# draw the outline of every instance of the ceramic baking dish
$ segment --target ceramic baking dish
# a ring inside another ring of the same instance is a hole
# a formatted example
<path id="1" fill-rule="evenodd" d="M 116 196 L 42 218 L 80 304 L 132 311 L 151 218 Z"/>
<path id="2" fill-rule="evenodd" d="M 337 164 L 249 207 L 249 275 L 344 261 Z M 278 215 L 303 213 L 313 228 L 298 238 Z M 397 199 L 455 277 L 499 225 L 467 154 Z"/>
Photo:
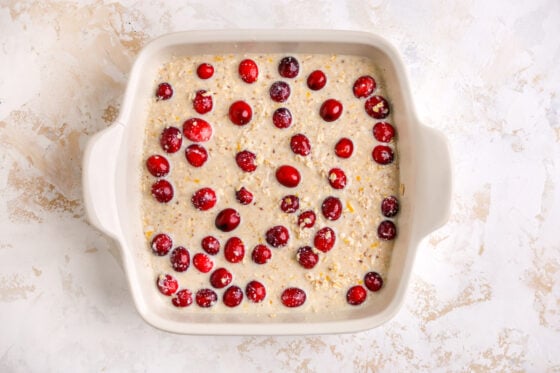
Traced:
<path id="1" fill-rule="evenodd" d="M 422 238 L 445 223 L 448 217 L 451 191 L 451 173 L 450 158 L 446 140 L 439 132 L 421 124 L 415 113 L 403 65 L 395 49 L 379 36 L 361 32 L 301 30 L 230 30 L 185 32 L 166 35 L 151 42 L 141 51 L 132 69 L 119 117 L 113 124 L 90 139 L 85 152 L 83 172 L 84 198 L 90 222 L 115 240 L 119 245 L 122 261 L 137 310 L 148 323 L 163 330 L 191 334 L 309 334 L 351 332 L 368 329 L 379 325 L 394 316 L 403 302 L 417 249 Z M 153 90 L 154 78 L 159 68 L 172 56 L 255 52 L 260 53 L 329 53 L 358 55 L 372 58 L 382 71 L 387 93 L 393 108 L 393 121 L 398 130 L 398 147 L 400 167 L 400 180 L 406 190 L 401 199 L 402 211 L 398 220 L 399 232 L 394 247 L 391 261 L 380 300 L 333 315 L 280 314 L 274 319 L 251 316 L 214 313 L 181 313 L 165 304 L 155 289 L 154 275 L 149 266 L 150 260 L 142 228 L 140 180 L 145 119 Z"/>

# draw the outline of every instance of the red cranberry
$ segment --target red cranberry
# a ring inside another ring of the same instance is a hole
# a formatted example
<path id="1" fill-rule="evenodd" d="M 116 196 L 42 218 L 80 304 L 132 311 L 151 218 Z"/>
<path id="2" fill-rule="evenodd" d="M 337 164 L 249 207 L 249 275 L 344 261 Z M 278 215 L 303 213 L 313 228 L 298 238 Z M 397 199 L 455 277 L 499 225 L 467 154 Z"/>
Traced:
<path id="1" fill-rule="evenodd" d="M 215 193 L 213 189 L 205 187 L 207 188 L 202 188 L 196 191 L 193 195 L 191 199 L 193 206 L 197 209 L 201 211 L 205 211 L 210 209 L 215 206 L 217 198 Z"/>
<path id="2" fill-rule="evenodd" d="M 236 192 L 236 197 L 237 201 L 243 205 L 247 205 L 251 203 L 252 202 L 254 197 L 252 193 L 244 187 L 243 187 Z"/>
<path id="3" fill-rule="evenodd" d="M 364 105 L 366 113 L 375 119 L 383 119 L 387 117 L 390 113 L 390 109 L 389 104 L 386 99 L 381 96 L 373 96 L 366 100 Z"/>
<path id="4" fill-rule="evenodd" d="M 203 253 L 198 253 L 193 256 L 193 264 L 195 268 L 199 271 L 203 273 L 207 273 L 212 269 L 214 264 L 211 258 L 207 255 Z"/>
<path id="5" fill-rule="evenodd" d="M 194 167 L 201 167 L 208 159 L 208 153 L 206 149 L 202 145 L 196 144 L 190 144 L 185 150 L 185 155 L 188 162 L 190 164 Z"/>
<path id="6" fill-rule="evenodd" d="M 339 157 L 344 159 L 348 158 L 352 155 L 354 146 L 353 147 L 353 143 L 350 139 L 346 138 L 341 138 L 337 143 L 335 146 L 335 154 Z"/>
<path id="7" fill-rule="evenodd" d="M 363 286 L 359 285 L 355 285 L 357 286 L 352 286 L 347 292 L 346 297 L 348 304 L 353 305 L 359 305 L 363 303 L 366 299 L 367 295 L 366 289 Z"/>
<path id="8" fill-rule="evenodd" d="M 386 217 L 392 217 L 396 216 L 399 211 L 399 204 L 398 199 L 394 196 L 391 196 L 384 198 L 381 204 L 381 208 L 382 214 Z"/>
<path id="9" fill-rule="evenodd" d="M 395 132 L 394 128 L 390 123 L 386 122 L 379 122 L 374 125 L 373 130 L 373 134 L 376 140 L 380 142 L 386 142 L 386 143 L 390 142 L 393 138 L 395 134 Z"/>
<path id="10" fill-rule="evenodd" d="M 280 208 L 283 212 L 288 213 L 292 213 L 296 212 L 299 208 L 299 199 L 297 196 L 293 195 L 288 195 L 283 197 L 281 201 Z"/>
<path id="11" fill-rule="evenodd" d="M 245 291 L 248 299 L 255 303 L 258 303 L 264 300 L 266 296 L 266 290 L 265 286 L 261 283 L 255 280 L 248 282 Z"/>
<path id="12" fill-rule="evenodd" d="M 272 120 L 275 127 L 282 129 L 289 128 L 292 123 L 292 115 L 289 109 L 282 107 L 283 108 L 278 108 L 273 114 Z"/>
<path id="13" fill-rule="evenodd" d="M 181 147 L 182 143 L 182 137 L 181 133 L 179 129 L 175 127 L 166 127 L 162 132 L 160 138 L 160 144 L 163 150 L 167 153 L 174 153 L 178 151 Z"/>
<path id="14" fill-rule="evenodd" d="M 374 148 L 372 152 L 372 156 L 375 162 L 379 164 L 384 165 L 391 163 L 394 159 L 394 155 L 392 149 L 388 146 L 383 145 L 379 145 Z"/>
<path id="15" fill-rule="evenodd" d="M 170 167 L 168 160 L 164 157 L 159 155 L 153 155 L 148 158 L 146 162 L 146 166 L 148 170 L 153 176 L 158 177 L 164 177 L 169 173 Z"/>
<path id="16" fill-rule="evenodd" d="M 210 284 L 215 288 L 219 288 L 217 289 L 223 288 L 229 285 L 231 282 L 233 278 L 231 272 L 224 268 L 219 268 L 212 272 L 210 276 Z"/>
<path id="17" fill-rule="evenodd" d="M 278 71 L 281 76 L 287 78 L 293 78 L 297 76 L 299 72 L 299 63 L 297 59 L 294 57 L 290 56 L 288 57 L 284 57 L 280 62 L 278 67 Z"/>
<path id="18" fill-rule="evenodd" d="M 214 73 L 214 68 L 211 64 L 207 63 L 201 63 L 197 68 L 197 74 L 200 79 L 204 79 L 204 80 L 208 79 L 212 77 Z"/>
<path id="19" fill-rule="evenodd" d="M 257 81 L 258 75 L 258 66 L 253 60 L 249 59 L 245 59 L 240 62 L 238 70 L 240 76 L 243 81 L 250 84 Z"/>
<path id="20" fill-rule="evenodd" d="M 346 186 L 347 180 L 346 176 L 343 170 L 339 168 L 334 168 L 329 171 L 328 175 L 328 179 L 331 186 L 335 189 L 342 189 Z"/>
<path id="21" fill-rule="evenodd" d="M 390 240 L 394 239 L 397 233 L 396 227 L 394 223 L 392 221 L 387 220 L 383 221 L 382 221 L 378 227 L 378 237 L 383 240 Z"/>
<path id="22" fill-rule="evenodd" d="M 298 224 L 300 228 L 310 228 L 314 226 L 316 219 L 316 215 L 313 211 L 309 210 L 308 211 L 302 212 L 298 217 Z"/>
<path id="23" fill-rule="evenodd" d="M 266 232 L 266 240 L 268 244 L 275 248 L 282 247 L 286 245 L 290 237 L 289 232 L 286 227 L 282 226 L 275 226 L 271 228 Z"/>
<path id="24" fill-rule="evenodd" d="M 229 117 L 232 123 L 239 126 L 245 125 L 251 121 L 252 117 L 252 109 L 250 105 L 244 101 L 239 100 L 230 105 L 229 112 Z"/>
<path id="25" fill-rule="evenodd" d="M 160 233 L 153 237 L 151 244 L 151 248 L 154 253 L 159 256 L 163 256 L 167 254 L 171 249 L 173 244 L 172 240 L 169 235 L 164 233 Z"/>
<path id="26" fill-rule="evenodd" d="M 315 235 L 314 240 L 314 245 L 316 249 L 325 253 L 329 251 L 333 248 L 336 241 L 336 237 L 335 233 L 332 229 L 328 227 L 324 227 L 318 231 Z"/>
<path id="27" fill-rule="evenodd" d="M 159 290 L 163 295 L 170 296 L 176 292 L 178 288 L 178 283 L 176 279 L 172 276 L 168 274 L 163 274 L 158 277 L 158 278 L 156 283 Z"/>
<path id="28" fill-rule="evenodd" d="M 321 89 L 325 86 L 327 81 L 326 76 L 321 70 L 315 70 L 308 76 L 307 80 L 307 84 L 310 89 L 316 91 Z"/>
<path id="29" fill-rule="evenodd" d="M 295 168 L 291 166 L 287 165 L 283 165 L 278 168 L 276 172 L 276 177 L 279 183 L 289 188 L 297 187 L 301 179 L 299 171 Z"/>
<path id="30" fill-rule="evenodd" d="M 353 92 L 356 98 L 362 98 L 370 96 L 374 91 L 376 87 L 376 83 L 372 76 L 360 76 L 355 82 L 353 86 Z"/>
<path id="31" fill-rule="evenodd" d="M 219 252 L 220 248 L 220 244 L 219 240 L 212 236 L 205 236 L 201 241 L 201 246 L 204 251 L 211 255 L 215 255 Z"/>
<path id="32" fill-rule="evenodd" d="M 237 286 L 233 285 L 226 289 L 223 295 L 223 303 L 228 307 L 235 307 L 239 305 L 242 301 L 243 299 L 243 292 L 241 288 Z"/>
<path id="33" fill-rule="evenodd" d="M 338 119 L 342 114 L 343 110 L 343 106 L 341 102 L 337 100 L 333 99 L 328 99 L 321 105 L 320 112 L 320 116 L 327 122 L 332 122 Z"/>
<path id="34" fill-rule="evenodd" d="M 152 196 L 160 203 L 165 203 L 170 202 L 174 195 L 174 190 L 171 184 L 165 179 L 157 180 L 152 186 L 151 191 Z"/>
<path id="35" fill-rule="evenodd" d="M 167 100 L 171 98 L 173 94 L 173 90 L 171 85 L 168 83 L 160 83 L 156 91 L 156 97 L 158 101 L 161 100 Z"/>
<path id="36" fill-rule="evenodd" d="M 368 272 L 364 277 L 364 284 L 366 288 L 373 292 L 378 292 L 376 291 L 380 290 L 383 285 L 383 280 L 380 274 L 374 271 L 370 272 Z"/>
<path id="37" fill-rule="evenodd" d="M 271 250 L 266 246 L 261 244 L 255 246 L 252 252 L 251 256 L 253 261 L 257 264 L 264 264 L 268 262 L 271 258 L 272 254 Z"/>
<path id="38" fill-rule="evenodd" d="M 341 201 L 337 197 L 329 196 L 323 202 L 321 207 L 323 215 L 326 219 L 334 221 L 340 218 L 342 211 L 342 205 Z"/>
<path id="39" fill-rule="evenodd" d="M 281 295 L 281 301 L 284 306 L 291 308 L 298 307 L 304 304 L 306 300 L 306 294 L 304 290 L 298 288 L 292 287 L 293 288 L 288 288 L 283 291 Z"/>
<path id="40" fill-rule="evenodd" d="M 227 261 L 231 263 L 238 263 L 242 261 L 244 257 L 245 253 L 245 247 L 243 242 L 240 238 L 236 237 L 230 237 L 226 242 L 224 246 L 224 256 Z"/>
<path id="41" fill-rule="evenodd" d="M 256 155 L 248 150 L 244 150 L 236 154 L 236 162 L 240 169 L 244 171 L 245 172 L 253 172 L 255 171 L 257 167 L 256 160 Z"/>
<path id="42" fill-rule="evenodd" d="M 281 103 L 287 101 L 291 93 L 291 90 L 289 85 L 285 82 L 281 81 L 277 81 L 271 85 L 269 92 L 271 99 L 276 102 Z"/>
<path id="43" fill-rule="evenodd" d="M 193 107 L 196 112 L 200 114 L 204 114 L 210 112 L 213 107 L 213 99 L 210 93 L 205 90 L 198 90 L 193 101 Z"/>
<path id="44" fill-rule="evenodd" d="M 300 155 L 305 156 L 309 155 L 311 151 L 311 147 L 309 139 L 304 135 L 302 134 L 297 134 L 293 136 L 292 137 L 290 141 L 290 146 L 293 152 L 296 154 Z"/>
<path id="45" fill-rule="evenodd" d="M 229 232 L 234 230 L 240 223 L 241 218 L 238 212 L 231 208 L 227 208 L 219 212 L 215 220 L 215 226 L 220 230 L 224 232 Z"/>
<path id="46" fill-rule="evenodd" d="M 197 118 L 191 118 L 184 122 L 183 127 L 183 133 L 185 137 L 191 141 L 196 142 L 204 142 L 209 141 L 211 137 L 213 132 L 212 127 L 208 122 L 203 119 Z"/>
<path id="47" fill-rule="evenodd" d="M 193 300 L 192 293 L 189 289 L 183 289 L 178 291 L 172 299 L 172 304 L 177 307 L 186 307 L 192 304 Z"/>
<path id="48" fill-rule="evenodd" d="M 207 308 L 212 307 L 217 301 L 218 297 L 215 291 L 211 290 L 213 289 L 204 288 L 197 291 L 195 298 L 196 302 L 200 307 Z"/>
<path id="49" fill-rule="evenodd" d="M 172 251 L 170 256 L 170 260 L 173 268 L 178 272 L 184 272 L 189 268 L 190 264 L 190 255 L 187 249 L 183 247 L 179 246 Z"/>
<path id="50" fill-rule="evenodd" d="M 296 254 L 296 258 L 300 265 L 305 268 L 308 269 L 315 267 L 319 260 L 319 256 L 313 250 L 310 246 L 305 246 L 298 249 Z"/>

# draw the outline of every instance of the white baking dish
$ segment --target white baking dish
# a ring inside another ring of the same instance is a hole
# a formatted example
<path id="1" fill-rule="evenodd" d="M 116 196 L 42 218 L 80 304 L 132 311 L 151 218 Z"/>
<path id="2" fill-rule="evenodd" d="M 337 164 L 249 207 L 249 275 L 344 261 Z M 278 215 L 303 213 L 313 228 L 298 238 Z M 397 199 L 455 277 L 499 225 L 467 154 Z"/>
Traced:
<path id="1" fill-rule="evenodd" d="M 448 218 L 451 192 L 451 173 L 450 158 L 446 140 L 439 132 L 420 124 L 415 113 L 403 65 L 395 49 L 380 37 L 366 33 L 341 31 L 265 30 L 231 30 L 227 31 L 202 31 L 175 33 L 161 37 L 150 43 L 141 51 L 133 67 L 119 117 L 112 125 L 91 138 L 85 151 L 83 173 L 84 196 L 89 221 L 118 242 L 123 264 L 137 309 L 144 319 L 155 327 L 172 332 L 194 334 L 309 334 L 349 332 L 363 330 L 377 326 L 394 316 L 403 302 L 419 242 L 424 236 L 445 223 Z M 402 211 L 398 220 L 399 234 L 395 242 L 390 266 L 380 300 L 336 315 L 314 315 L 312 319 L 301 314 L 284 314 L 272 319 L 252 316 L 214 313 L 181 313 L 164 304 L 155 289 L 154 275 L 149 266 L 150 261 L 141 222 L 141 202 L 140 179 L 145 118 L 153 90 L 154 78 L 160 66 L 173 55 L 185 55 L 243 53 L 328 53 L 362 55 L 373 59 L 382 71 L 387 93 L 393 108 L 393 122 L 397 124 L 400 179 L 406 190 L 401 200 Z"/>

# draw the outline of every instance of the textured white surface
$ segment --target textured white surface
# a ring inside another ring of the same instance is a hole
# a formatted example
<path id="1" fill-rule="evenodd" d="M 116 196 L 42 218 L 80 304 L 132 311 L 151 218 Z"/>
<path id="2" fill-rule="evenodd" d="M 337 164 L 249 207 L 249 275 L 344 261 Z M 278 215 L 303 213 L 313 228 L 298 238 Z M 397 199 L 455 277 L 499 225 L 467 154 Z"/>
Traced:
<path id="1" fill-rule="evenodd" d="M 63 2 L 3 1 L 0 6 L 0 333 L 0 371 L 74 371 L 79 367 L 94 371 L 178 371 L 182 370 L 323 371 L 559 371 L 560 309 L 560 95 L 560 3 L 554 0 L 529 2 L 465 1 L 455 5 L 440 1 L 258 1 L 231 2 L 206 0 L 178 6 L 167 2 Z M 454 210 L 449 224 L 421 244 L 406 304 L 394 320 L 372 331 L 357 334 L 308 337 L 198 337 L 173 335 L 155 330 L 142 321 L 134 309 L 113 243 L 86 223 L 81 198 L 81 152 L 88 137 L 108 125 L 117 113 L 132 60 L 145 41 L 164 33 L 182 29 L 265 28 L 334 28 L 378 32 L 402 52 L 420 119 L 449 136 L 455 163 Z"/>

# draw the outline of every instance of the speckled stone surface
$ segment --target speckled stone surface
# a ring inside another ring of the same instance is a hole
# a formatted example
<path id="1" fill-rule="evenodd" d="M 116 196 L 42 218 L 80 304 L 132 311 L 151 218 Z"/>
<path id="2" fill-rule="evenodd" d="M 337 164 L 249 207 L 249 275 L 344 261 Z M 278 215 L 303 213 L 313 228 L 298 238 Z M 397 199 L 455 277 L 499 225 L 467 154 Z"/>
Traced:
<path id="1" fill-rule="evenodd" d="M 213 371 L 303 372 L 322 371 L 390 372 L 399 371 L 560 371 L 560 74 L 560 4 L 557 0 L 528 2 L 486 1 L 445 2 L 441 1 L 228 1 L 206 0 L 186 3 L 157 1 L 135 2 L 68 2 L 0 1 L 0 309 L 0 368 L 1 372 L 54 371 Z M 86 222 L 81 195 L 81 158 L 86 140 L 116 119 L 133 58 L 148 40 L 167 32 L 195 29 L 262 28 L 347 28 L 378 33 L 394 44 L 403 56 L 420 120 L 448 135 L 454 161 L 453 213 L 448 224 L 421 243 L 405 305 L 393 320 L 374 330 L 355 334 L 305 337 L 220 337 L 180 336 L 159 331 L 146 324 L 135 311 L 114 243 Z"/>

